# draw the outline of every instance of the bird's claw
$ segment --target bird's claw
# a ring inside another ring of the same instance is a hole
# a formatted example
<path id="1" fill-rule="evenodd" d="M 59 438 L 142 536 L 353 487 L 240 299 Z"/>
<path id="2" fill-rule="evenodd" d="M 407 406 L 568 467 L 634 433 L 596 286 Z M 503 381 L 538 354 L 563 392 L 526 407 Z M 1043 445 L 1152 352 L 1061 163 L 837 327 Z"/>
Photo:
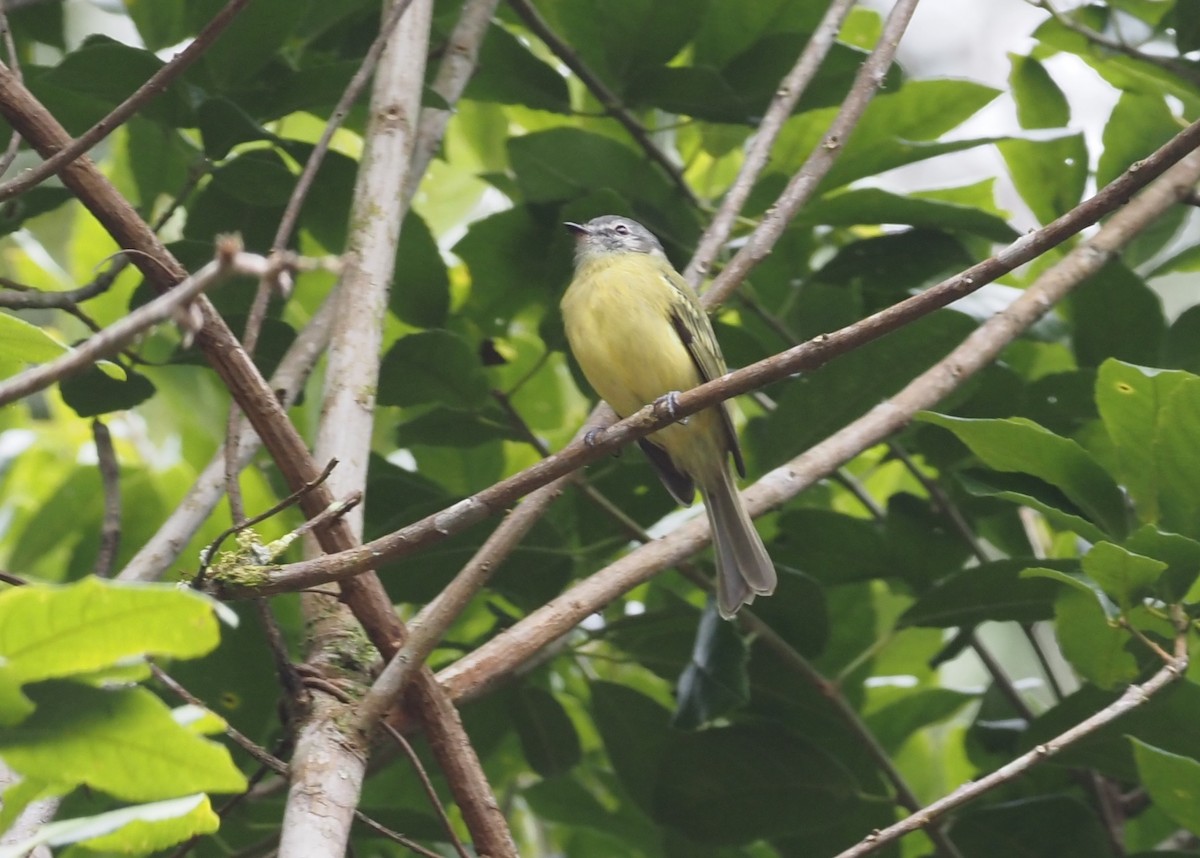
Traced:
<path id="1" fill-rule="evenodd" d="M 670 391 L 660 397 L 655 403 L 656 407 L 663 407 L 673 420 L 677 419 L 678 409 L 678 401 L 679 391 Z M 686 425 L 690 418 L 685 417 L 677 421 L 682 425 Z"/>
<path id="2" fill-rule="evenodd" d="M 596 446 L 600 436 L 604 430 L 599 427 L 589 429 L 584 435 L 583 441 L 587 447 L 591 448 Z"/>

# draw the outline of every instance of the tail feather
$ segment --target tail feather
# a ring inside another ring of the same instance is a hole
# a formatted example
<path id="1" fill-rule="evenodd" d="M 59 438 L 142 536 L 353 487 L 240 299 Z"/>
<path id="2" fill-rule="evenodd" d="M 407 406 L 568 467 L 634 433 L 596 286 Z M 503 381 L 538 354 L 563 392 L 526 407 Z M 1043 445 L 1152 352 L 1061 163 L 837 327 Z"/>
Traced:
<path id="1" fill-rule="evenodd" d="M 772 595 L 777 583 L 776 570 L 738 494 L 728 467 L 722 469 L 721 478 L 701 487 L 712 533 L 717 563 L 717 584 L 718 608 L 722 617 L 730 619 L 742 605 L 752 602 L 755 595 Z"/>

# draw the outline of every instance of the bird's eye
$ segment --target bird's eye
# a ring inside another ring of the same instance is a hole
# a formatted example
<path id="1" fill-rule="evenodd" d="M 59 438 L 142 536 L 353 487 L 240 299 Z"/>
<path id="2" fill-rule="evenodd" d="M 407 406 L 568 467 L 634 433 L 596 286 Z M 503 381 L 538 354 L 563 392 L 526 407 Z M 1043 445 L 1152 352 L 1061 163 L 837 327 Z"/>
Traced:
<path id="1" fill-rule="evenodd" d="M 619 235 L 624 236 L 628 235 L 630 231 L 626 225 L 622 224 L 619 224 L 614 227 L 614 232 Z"/>

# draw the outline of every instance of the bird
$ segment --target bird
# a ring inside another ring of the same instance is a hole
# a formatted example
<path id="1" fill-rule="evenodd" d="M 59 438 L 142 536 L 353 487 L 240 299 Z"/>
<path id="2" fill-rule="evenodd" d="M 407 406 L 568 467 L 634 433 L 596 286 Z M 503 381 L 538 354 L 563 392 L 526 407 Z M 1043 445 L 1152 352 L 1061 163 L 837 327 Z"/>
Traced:
<path id="1" fill-rule="evenodd" d="M 575 235 L 575 272 L 560 302 L 567 344 L 590 385 L 623 418 L 666 396 L 669 408 L 676 393 L 723 375 L 727 369 L 710 321 L 693 289 L 674 268 L 654 234 L 632 218 L 606 214 L 583 223 L 564 224 Z M 745 468 L 727 403 L 721 403 L 639 439 L 639 443 L 669 493 L 685 507 L 693 501 L 698 487 L 708 516 L 716 561 L 717 608 L 722 618 L 731 619 L 742 605 L 774 592 L 777 582 L 776 569 L 738 494 L 730 460 L 744 478 Z"/>

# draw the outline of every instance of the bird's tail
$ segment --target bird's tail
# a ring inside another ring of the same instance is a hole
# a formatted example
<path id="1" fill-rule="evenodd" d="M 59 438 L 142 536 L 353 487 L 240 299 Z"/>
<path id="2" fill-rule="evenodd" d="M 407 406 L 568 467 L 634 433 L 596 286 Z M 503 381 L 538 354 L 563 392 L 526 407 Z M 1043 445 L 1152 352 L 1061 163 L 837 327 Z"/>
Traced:
<path id="1" fill-rule="evenodd" d="M 722 617 L 730 619 L 742 605 L 752 602 L 755 595 L 772 595 L 777 583 L 776 570 L 737 492 L 730 469 L 726 466 L 721 469 L 719 478 L 708 480 L 701 488 L 711 528 L 716 556 L 718 609 Z"/>

